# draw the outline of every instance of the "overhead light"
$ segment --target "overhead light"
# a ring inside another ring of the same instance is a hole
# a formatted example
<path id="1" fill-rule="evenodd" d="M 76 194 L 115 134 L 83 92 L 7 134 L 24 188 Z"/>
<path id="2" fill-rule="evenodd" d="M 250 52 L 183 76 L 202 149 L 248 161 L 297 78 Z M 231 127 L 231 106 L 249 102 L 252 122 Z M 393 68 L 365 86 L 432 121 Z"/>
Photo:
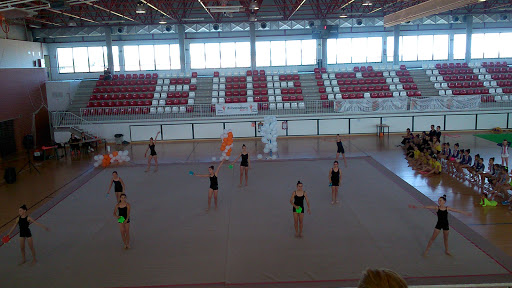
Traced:
<path id="1" fill-rule="evenodd" d="M 181 20 L 186 21 L 202 21 L 206 19 L 204 18 L 184 18 Z"/>
<path id="2" fill-rule="evenodd" d="M 163 17 L 161 17 L 158 23 L 161 24 L 167 24 L 167 20 Z"/>
<path id="3" fill-rule="evenodd" d="M 145 6 L 143 2 L 139 1 L 138 3 L 137 1 L 136 12 L 138 14 L 142 14 L 146 13 L 146 11 Z"/>
<path id="4" fill-rule="evenodd" d="M 487 0 L 478 0 L 478 2 L 485 2 Z"/>
<path id="5" fill-rule="evenodd" d="M 258 10 L 259 8 L 258 3 L 256 1 L 252 1 L 249 5 L 248 9 L 249 8 L 251 10 Z"/>
<path id="6" fill-rule="evenodd" d="M 40 25 L 32 24 L 27 25 L 32 28 L 38 29 L 42 27 Z"/>
<path id="7" fill-rule="evenodd" d="M 256 16 L 257 15 L 251 14 L 249 17 L 249 21 L 253 22 L 256 21 L 257 21 Z"/>
<path id="8" fill-rule="evenodd" d="M 346 18 L 349 16 L 346 14 L 342 14 L 338 17 L 341 18 Z"/>
<path id="9" fill-rule="evenodd" d="M 371 0 L 364 0 L 362 5 L 364 6 L 368 6 L 372 5 L 372 4 Z"/>
<path id="10" fill-rule="evenodd" d="M 74 20 L 70 20 L 68 23 L 68 26 L 74 27 L 78 25 L 77 24 Z"/>

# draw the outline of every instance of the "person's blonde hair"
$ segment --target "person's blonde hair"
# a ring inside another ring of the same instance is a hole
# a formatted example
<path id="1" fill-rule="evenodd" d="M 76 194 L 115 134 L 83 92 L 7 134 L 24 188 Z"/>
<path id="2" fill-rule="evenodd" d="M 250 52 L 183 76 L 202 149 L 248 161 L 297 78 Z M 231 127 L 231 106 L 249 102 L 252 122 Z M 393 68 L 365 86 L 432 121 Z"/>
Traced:
<path id="1" fill-rule="evenodd" d="M 358 285 L 358 288 L 408 288 L 407 284 L 403 278 L 395 272 L 391 270 L 387 269 L 367 269 L 363 274 Z"/>

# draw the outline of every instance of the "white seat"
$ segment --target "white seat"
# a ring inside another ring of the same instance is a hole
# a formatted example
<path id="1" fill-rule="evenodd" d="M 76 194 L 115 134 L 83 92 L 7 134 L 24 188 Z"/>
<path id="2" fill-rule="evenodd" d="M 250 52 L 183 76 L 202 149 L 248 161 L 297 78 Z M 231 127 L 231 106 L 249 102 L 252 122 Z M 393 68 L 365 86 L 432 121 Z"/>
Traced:
<path id="1" fill-rule="evenodd" d="M 253 101 L 253 97 L 247 97 L 247 102 L 248 102 L 252 103 Z"/>
<path id="2" fill-rule="evenodd" d="M 433 75 L 437 75 L 436 76 L 440 74 L 439 71 L 440 70 L 433 70 Z"/>
<path id="3" fill-rule="evenodd" d="M 247 89 L 253 89 L 253 83 L 247 83 Z"/>
<path id="4" fill-rule="evenodd" d="M 322 79 L 324 79 L 324 80 L 329 78 L 328 74 L 327 73 L 323 73 L 322 75 Z"/>
<path id="5" fill-rule="evenodd" d="M 218 103 L 220 104 L 224 104 L 225 102 L 225 98 L 218 98 Z"/>
<path id="6" fill-rule="evenodd" d="M 219 78 L 218 77 L 214 77 L 213 79 L 213 83 L 217 84 L 218 82 L 219 84 Z"/>
<path id="7" fill-rule="evenodd" d="M 386 78 L 386 83 L 389 84 L 393 83 L 393 79 L 391 78 Z"/>
<path id="8" fill-rule="evenodd" d="M 399 84 L 395 87 L 397 87 L 397 90 L 404 90 L 403 85 L 401 84 Z"/>
<path id="9" fill-rule="evenodd" d="M 162 86 L 156 86 L 155 89 L 155 91 L 159 92 L 157 91 L 162 91 Z"/>
<path id="10" fill-rule="evenodd" d="M 156 114 L 157 113 L 157 109 L 155 107 L 151 107 L 150 110 L 150 114 Z"/>
<path id="11" fill-rule="evenodd" d="M 189 93 L 189 98 L 195 98 L 196 95 L 194 91 L 190 92 Z"/>
<path id="12" fill-rule="evenodd" d="M 494 100 L 497 102 L 501 102 L 502 101 L 502 97 L 500 96 L 494 96 Z"/>
<path id="13" fill-rule="evenodd" d="M 507 95 L 503 95 L 502 97 L 501 95 L 502 101 L 509 101 L 509 96 Z"/>
<path id="14" fill-rule="evenodd" d="M 393 83 L 400 83 L 399 78 L 393 78 Z"/>
<path id="15" fill-rule="evenodd" d="M 280 82 L 273 82 L 273 87 L 276 88 L 280 88 Z"/>
<path id="16" fill-rule="evenodd" d="M 194 100 L 194 99 L 189 98 L 188 101 L 188 105 L 193 105 L 195 101 Z"/>
<path id="17" fill-rule="evenodd" d="M 334 94 L 328 94 L 328 100 L 335 100 L 335 98 Z"/>
<path id="18" fill-rule="evenodd" d="M 170 84 L 168 92 L 169 91 L 176 91 L 176 85 L 171 85 Z M 164 90 L 165 92 L 165 89 Z"/>
<path id="19" fill-rule="evenodd" d="M 304 102 L 300 102 L 298 103 L 299 109 L 305 109 L 305 103 Z"/>
<path id="20" fill-rule="evenodd" d="M 220 77 L 219 79 L 219 83 L 225 83 L 226 82 L 226 78 L 224 77 Z"/>
<path id="21" fill-rule="evenodd" d="M 276 103 L 276 106 L 277 110 L 282 110 L 283 108 L 283 103 Z"/>
<path id="22" fill-rule="evenodd" d="M 189 91 L 190 87 L 189 85 L 183 85 L 183 91 Z"/>
<path id="23" fill-rule="evenodd" d="M 405 91 L 401 91 L 400 94 L 400 96 L 407 96 L 407 92 Z"/>
<path id="24" fill-rule="evenodd" d="M 444 81 L 443 76 L 437 76 L 437 82 L 443 82 Z"/>
<path id="25" fill-rule="evenodd" d="M 484 82 L 484 86 L 489 87 L 490 87 L 490 82 L 486 81 Z"/>
<path id="26" fill-rule="evenodd" d="M 152 100 L 152 106 L 158 106 L 159 100 Z"/>
<path id="27" fill-rule="evenodd" d="M 445 95 L 445 90 L 439 90 L 439 96 L 445 96 L 446 94 Z"/>
<path id="28" fill-rule="evenodd" d="M 337 80 L 331 80 L 331 86 L 337 86 Z"/>
<path id="29" fill-rule="evenodd" d="M 167 93 L 160 93 L 160 98 L 162 99 L 166 99 L 167 97 Z"/>
<path id="30" fill-rule="evenodd" d="M 395 77 L 396 76 L 396 72 L 394 71 L 390 71 L 389 73 L 390 77 Z"/>
<path id="31" fill-rule="evenodd" d="M 338 93 L 339 94 L 335 94 L 335 99 L 338 100 L 342 99 L 342 94 Z"/>
<path id="32" fill-rule="evenodd" d="M 275 101 L 278 102 L 282 102 L 282 96 L 275 96 Z"/>
<path id="33" fill-rule="evenodd" d="M 160 98 L 160 93 L 154 93 L 153 98 L 156 99 Z"/>
<path id="34" fill-rule="evenodd" d="M 370 93 L 364 93 L 364 98 L 370 98 Z"/>
<path id="35" fill-rule="evenodd" d="M 273 82 L 267 82 L 267 88 L 274 88 L 274 86 Z"/>
<path id="36" fill-rule="evenodd" d="M 448 84 L 445 82 L 441 83 L 442 90 L 443 89 L 447 89 L 448 88 Z"/>
<path id="37" fill-rule="evenodd" d="M 326 89 L 326 93 L 333 93 L 333 91 L 332 87 L 325 87 Z"/>
<path id="38" fill-rule="evenodd" d="M 219 95 L 219 91 L 212 91 L 212 97 L 218 97 Z"/>
<path id="39" fill-rule="evenodd" d="M 180 106 L 179 109 L 179 113 L 186 113 L 186 107 L 184 106 Z"/>
<path id="40" fill-rule="evenodd" d="M 489 94 L 496 94 L 496 90 L 494 88 L 490 88 L 489 90 Z"/>
<path id="41" fill-rule="evenodd" d="M 269 96 L 269 102 L 275 102 L 275 96 Z"/>
<path id="42" fill-rule="evenodd" d="M 430 79 L 431 82 L 437 82 L 437 77 L 435 76 L 431 76 Z"/>
<path id="43" fill-rule="evenodd" d="M 171 109 L 172 111 L 171 107 L 167 106 L 166 108 L 165 106 L 165 112 L 163 113 L 171 113 Z"/>
<path id="44" fill-rule="evenodd" d="M 289 88 L 293 88 L 294 86 L 294 85 L 293 81 L 289 81 L 287 84 Z"/>
<path id="45" fill-rule="evenodd" d="M 486 68 L 480 68 L 480 73 L 485 74 L 487 74 Z"/>
<path id="46" fill-rule="evenodd" d="M 172 113 L 178 113 L 179 111 L 179 107 L 175 106 L 173 107 L 172 108 Z"/>
<path id="47" fill-rule="evenodd" d="M 289 102 L 287 103 L 282 103 L 285 105 L 283 105 L 285 110 L 289 110 L 291 107 L 290 103 Z"/>
<path id="48" fill-rule="evenodd" d="M 276 103 L 270 103 L 269 105 L 269 109 L 272 110 L 276 110 Z"/>
<path id="49" fill-rule="evenodd" d="M 158 107 L 157 110 L 158 115 L 159 114 L 163 114 L 165 110 L 164 107 Z"/>
<path id="50" fill-rule="evenodd" d="M 324 80 L 324 86 L 331 86 L 330 80 Z"/>
<path id="51" fill-rule="evenodd" d="M 479 68 L 475 68 L 474 70 L 473 68 L 473 73 L 477 74 L 481 71 L 480 70 Z"/>
<path id="52" fill-rule="evenodd" d="M 253 96 L 253 90 L 247 90 L 247 96 Z"/>
<path id="53" fill-rule="evenodd" d="M 291 109 L 298 109 L 298 103 L 294 102 L 292 103 L 291 104 Z"/>
<path id="54" fill-rule="evenodd" d="M 395 92 L 393 92 L 393 97 L 397 97 L 401 94 L 397 91 Z"/>
<path id="55" fill-rule="evenodd" d="M 329 73 L 329 79 L 336 79 L 335 74 L 336 73 Z"/>
<path id="56" fill-rule="evenodd" d="M 488 80 L 492 80 L 492 76 L 490 74 L 486 74 L 488 75 L 485 75 L 485 79 Z"/>
<path id="57" fill-rule="evenodd" d="M 217 104 L 218 102 L 218 98 L 212 98 L 211 104 L 212 103 L 213 104 Z"/>
<path id="58" fill-rule="evenodd" d="M 497 81 L 491 81 L 490 85 L 493 87 L 498 87 Z"/>
<path id="59" fill-rule="evenodd" d="M 280 87 L 283 88 L 287 88 L 288 87 L 288 83 L 286 82 L 280 82 Z"/>
<path id="60" fill-rule="evenodd" d="M 388 71 L 384 71 L 383 74 L 384 77 L 389 77 L 390 76 Z"/>
<path id="61" fill-rule="evenodd" d="M 225 90 L 226 86 L 225 84 L 219 84 L 219 90 Z"/>
<path id="62" fill-rule="evenodd" d="M 499 94 L 503 94 L 503 89 L 501 88 L 496 88 L 496 93 Z"/>
<path id="63" fill-rule="evenodd" d="M 449 96 L 453 95 L 453 94 L 452 90 L 447 90 L 446 89 L 445 94 Z"/>
<path id="64" fill-rule="evenodd" d="M 432 71 L 433 70 L 426 70 L 426 75 L 430 76 L 431 75 L 433 74 Z"/>
<path id="65" fill-rule="evenodd" d="M 390 90 L 397 90 L 396 85 L 391 85 L 389 86 Z"/>
<path id="66" fill-rule="evenodd" d="M 159 100 L 159 106 L 165 106 L 166 101 L 164 100 Z"/>
<path id="67" fill-rule="evenodd" d="M 191 78 L 191 84 L 197 84 L 197 78 Z"/>
<path id="68" fill-rule="evenodd" d="M 333 92 L 336 93 L 340 93 L 340 88 L 338 86 L 334 86 L 336 87 L 333 87 Z"/>
<path id="69" fill-rule="evenodd" d="M 281 89 L 275 89 L 275 95 L 281 95 Z"/>
<path id="70" fill-rule="evenodd" d="M 169 85 L 170 83 L 170 79 L 164 79 L 163 84 L 165 85 Z"/>
<path id="71" fill-rule="evenodd" d="M 274 95 L 274 89 L 268 89 L 268 95 Z"/>
<path id="72" fill-rule="evenodd" d="M 164 83 L 163 79 L 157 79 L 157 85 L 163 85 L 163 81 Z"/>
<path id="73" fill-rule="evenodd" d="M 441 89 L 441 83 L 435 83 L 434 86 L 436 89 Z"/>
<path id="74" fill-rule="evenodd" d="M 183 91 L 183 85 L 177 85 L 176 87 L 176 91 Z"/>
<path id="75" fill-rule="evenodd" d="M 478 79 L 481 80 L 485 80 L 485 75 L 478 75 Z"/>
<path id="76" fill-rule="evenodd" d="M 273 77 L 271 76 L 266 76 L 267 82 L 269 82 L 273 81 Z"/>
<path id="77" fill-rule="evenodd" d="M 167 92 L 165 91 L 169 91 L 170 87 L 168 86 L 163 86 L 162 89 L 162 91 Z"/>
<path id="78" fill-rule="evenodd" d="M 247 82 L 252 82 L 253 78 L 252 80 L 252 76 L 247 76 L 246 78 Z"/>
<path id="79" fill-rule="evenodd" d="M 356 78 L 362 78 L 362 73 L 361 72 L 357 72 L 356 74 Z"/>
<path id="80" fill-rule="evenodd" d="M 279 81 L 279 75 L 274 75 L 273 77 L 273 81 Z"/>

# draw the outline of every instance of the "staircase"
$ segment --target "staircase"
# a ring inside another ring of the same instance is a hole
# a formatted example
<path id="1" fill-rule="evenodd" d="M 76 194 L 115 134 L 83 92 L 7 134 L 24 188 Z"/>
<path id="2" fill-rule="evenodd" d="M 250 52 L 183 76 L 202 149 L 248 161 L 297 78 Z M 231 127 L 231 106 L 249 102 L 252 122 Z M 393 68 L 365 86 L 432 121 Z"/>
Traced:
<path id="1" fill-rule="evenodd" d="M 419 69 L 417 70 L 408 70 L 411 76 L 414 80 L 414 82 L 417 86 L 419 91 L 421 91 L 423 97 L 424 96 L 439 96 L 438 91 L 434 86 L 434 83 L 431 82 L 429 76 L 427 76 L 425 70 L 423 69 Z"/>
<path id="2" fill-rule="evenodd" d="M 85 80 L 85 79 L 81 81 L 81 82 L 68 109 L 68 111 L 77 114 L 75 115 L 80 115 L 80 108 L 84 108 L 88 106 L 87 105 L 92 94 L 93 89 L 94 89 L 96 84 L 96 80 Z"/>
<path id="3" fill-rule="evenodd" d="M 211 77 L 198 77 L 197 80 L 197 87 L 195 99 L 195 104 L 211 104 L 213 83 L 213 78 Z"/>

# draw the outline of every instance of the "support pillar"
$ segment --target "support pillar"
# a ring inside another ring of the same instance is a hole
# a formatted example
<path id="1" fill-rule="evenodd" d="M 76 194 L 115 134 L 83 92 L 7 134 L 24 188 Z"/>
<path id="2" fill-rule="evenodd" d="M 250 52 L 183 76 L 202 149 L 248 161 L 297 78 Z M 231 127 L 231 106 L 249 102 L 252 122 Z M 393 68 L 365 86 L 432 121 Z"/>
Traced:
<path id="1" fill-rule="evenodd" d="M 256 68 L 256 46 L 255 42 L 256 42 L 255 28 L 255 24 L 256 23 L 252 22 L 248 25 L 250 25 L 250 48 L 251 66 L 251 70 L 255 70 Z"/>
<path id="2" fill-rule="evenodd" d="M 105 30 L 105 36 L 107 55 L 107 68 L 113 75 L 115 70 L 114 68 L 114 64 L 113 55 L 112 44 L 111 27 L 108 26 L 104 28 Z"/>
<path id="3" fill-rule="evenodd" d="M 178 24 L 177 27 L 180 56 L 180 62 L 181 70 L 184 74 L 187 70 L 187 67 L 189 67 L 189 65 L 187 66 L 186 60 L 191 58 L 190 57 L 186 57 L 186 51 L 188 51 L 185 46 L 185 36 L 183 24 Z"/>
<path id="4" fill-rule="evenodd" d="M 471 58 L 472 39 L 473 17 L 472 15 L 466 15 L 466 45 L 465 62 L 468 63 L 470 62 Z"/>
<path id="5" fill-rule="evenodd" d="M 394 45 L 393 64 L 395 65 L 399 65 L 400 60 L 400 56 L 399 51 L 400 51 L 399 47 L 400 43 L 400 25 L 395 25 L 394 28 Z"/>

